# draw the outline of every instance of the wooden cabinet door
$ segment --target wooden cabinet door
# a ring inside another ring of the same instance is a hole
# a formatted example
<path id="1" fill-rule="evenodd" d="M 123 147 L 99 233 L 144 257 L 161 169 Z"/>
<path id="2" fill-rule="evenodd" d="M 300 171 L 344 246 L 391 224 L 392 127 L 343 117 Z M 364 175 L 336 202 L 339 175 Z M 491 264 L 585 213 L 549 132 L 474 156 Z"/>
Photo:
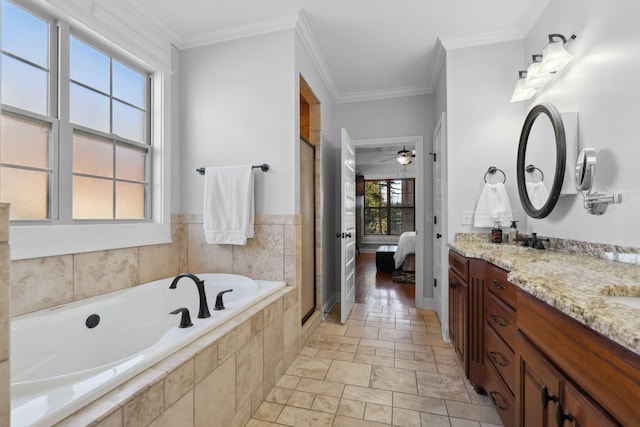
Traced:
<path id="1" fill-rule="evenodd" d="M 556 407 L 556 412 L 557 426 L 560 427 L 570 426 L 575 427 L 599 427 L 618 426 L 601 408 L 570 383 L 565 382 L 562 403 Z"/>
<path id="2" fill-rule="evenodd" d="M 529 343 L 523 335 L 519 333 L 517 344 L 517 358 L 519 366 L 518 383 L 518 392 L 516 393 L 518 420 L 519 427 L 554 427 L 556 424 L 555 420 L 556 404 L 559 400 L 563 378 L 561 374 L 548 362 L 542 354 Z"/>
<path id="3" fill-rule="evenodd" d="M 467 375 L 468 375 L 467 349 L 468 343 L 468 284 L 460 278 L 457 274 L 450 270 L 449 279 L 449 305 L 450 335 L 454 349 L 456 352 Z"/>

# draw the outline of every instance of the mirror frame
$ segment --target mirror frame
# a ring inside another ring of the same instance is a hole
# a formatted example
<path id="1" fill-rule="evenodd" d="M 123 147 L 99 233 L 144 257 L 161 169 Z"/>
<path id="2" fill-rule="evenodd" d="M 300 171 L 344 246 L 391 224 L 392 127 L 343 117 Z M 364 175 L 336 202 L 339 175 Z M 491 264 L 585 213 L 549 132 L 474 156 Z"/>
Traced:
<path id="1" fill-rule="evenodd" d="M 518 148 L 516 169 L 518 189 L 520 200 L 525 211 L 530 217 L 541 219 L 549 215 L 555 206 L 560 195 L 561 189 L 563 185 L 566 163 L 566 139 L 564 127 L 561 116 L 555 106 L 549 103 L 543 103 L 534 106 L 529 112 L 524 122 L 521 134 Z M 531 203 L 526 189 L 525 172 L 526 165 L 525 158 L 529 135 L 535 121 L 541 114 L 546 115 L 550 120 L 552 124 L 555 136 L 556 150 L 556 164 L 553 184 L 546 202 L 542 207 L 537 208 Z"/>

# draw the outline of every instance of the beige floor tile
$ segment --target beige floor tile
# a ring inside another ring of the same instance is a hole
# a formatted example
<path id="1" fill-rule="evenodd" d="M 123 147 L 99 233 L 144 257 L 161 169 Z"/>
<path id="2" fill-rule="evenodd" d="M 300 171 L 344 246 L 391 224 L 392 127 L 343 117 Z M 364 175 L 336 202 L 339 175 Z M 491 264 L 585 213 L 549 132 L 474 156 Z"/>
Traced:
<path id="1" fill-rule="evenodd" d="M 380 329 L 378 336 L 378 340 L 385 341 L 389 341 L 405 343 L 412 343 L 412 331 L 406 331 L 395 329 Z"/>
<path id="2" fill-rule="evenodd" d="M 369 312 L 367 316 L 368 316 L 368 318 L 390 319 L 395 321 L 396 315 L 391 313 L 379 313 Z"/>
<path id="3" fill-rule="evenodd" d="M 357 400 L 341 398 L 338 409 L 336 414 L 340 415 L 357 418 L 363 418 L 365 407 L 365 402 Z"/>
<path id="4" fill-rule="evenodd" d="M 344 384 L 320 380 L 305 378 L 303 378 L 298 385 L 297 390 L 302 391 L 319 394 L 336 397 L 341 397 L 345 386 Z"/>
<path id="5" fill-rule="evenodd" d="M 318 348 L 306 347 L 304 347 L 300 352 L 299 354 L 302 355 L 311 357 L 315 357 L 317 354 L 319 350 Z"/>
<path id="6" fill-rule="evenodd" d="M 432 362 L 411 360 L 405 359 L 395 359 L 395 367 L 398 368 L 414 370 L 438 373 L 436 364 Z"/>
<path id="7" fill-rule="evenodd" d="M 449 346 L 450 347 L 434 347 L 432 348 L 432 352 L 435 354 L 448 354 L 455 355 L 456 353 L 453 347 Z"/>
<path id="8" fill-rule="evenodd" d="M 391 391 L 379 390 L 366 387 L 362 387 L 346 385 L 343 394 L 343 399 L 357 400 L 369 403 L 375 403 L 388 406 L 391 406 L 393 402 L 393 395 Z"/>
<path id="9" fill-rule="evenodd" d="M 337 350 L 331 350 L 319 349 L 316 356 L 322 358 L 335 360 L 350 361 L 354 360 L 355 353 L 346 352 Z"/>
<path id="10" fill-rule="evenodd" d="M 344 335 L 347 329 L 347 325 L 338 324 L 325 322 L 322 322 L 316 330 L 316 333 L 319 333 L 333 335 Z"/>
<path id="11" fill-rule="evenodd" d="M 281 404 L 285 404 L 293 392 L 293 389 L 279 387 L 275 386 L 269 393 L 266 397 L 265 400 L 269 402 L 273 402 Z"/>
<path id="12" fill-rule="evenodd" d="M 359 419 L 337 415 L 333 427 L 383 427 L 390 426 L 390 424 L 379 423 L 371 421 Z"/>
<path id="13" fill-rule="evenodd" d="M 294 389 L 296 388 L 300 380 L 300 377 L 288 375 L 283 375 L 280 379 L 277 384 L 278 387 Z"/>
<path id="14" fill-rule="evenodd" d="M 436 333 L 411 332 L 412 338 L 414 344 L 430 345 L 432 346 L 447 347 L 448 345 L 443 339 L 441 335 Z"/>
<path id="15" fill-rule="evenodd" d="M 481 427 L 503 427 L 503 424 L 497 424 L 481 422 Z"/>
<path id="16" fill-rule="evenodd" d="M 311 409 L 319 411 L 324 412 L 335 414 L 337 411 L 339 405 L 340 399 L 339 397 L 335 397 L 322 395 L 317 395 L 311 407 Z"/>
<path id="17" fill-rule="evenodd" d="M 345 334 L 346 337 L 352 337 L 372 339 L 377 339 L 378 335 L 379 328 L 373 327 L 349 326 L 346 331 Z"/>
<path id="18" fill-rule="evenodd" d="M 294 360 L 286 372 L 286 374 L 291 375 L 320 379 L 324 378 L 331 365 L 331 360 L 327 359 L 323 359 L 299 355 Z"/>
<path id="19" fill-rule="evenodd" d="M 409 409 L 422 412 L 426 412 L 441 415 L 448 415 L 444 399 L 440 399 L 423 396 L 394 392 L 393 395 L 393 408 Z"/>
<path id="20" fill-rule="evenodd" d="M 364 417 L 365 420 L 389 424 L 392 420 L 392 407 L 388 406 L 370 403 L 367 403 L 366 406 Z"/>
<path id="21" fill-rule="evenodd" d="M 356 351 L 356 353 L 362 354 L 375 355 L 377 348 L 372 346 L 369 346 L 359 345 Z"/>
<path id="22" fill-rule="evenodd" d="M 457 418 L 451 418 L 449 419 L 451 427 L 481 427 L 481 426 L 480 422 L 476 421 Z"/>
<path id="23" fill-rule="evenodd" d="M 428 333 L 427 327 L 423 324 L 421 325 L 412 325 L 396 324 L 396 329 L 406 331 L 411 331 L 415 332 Z"/>
<path id="24" fill-rule="evenodd" d="M 394 350 L 394 354 L 395 358 L 405 359 L 410 360 L 415 360 L 413 351 L 399 350 Z"/>
<path id="25" fill-rule="evenodd" d="M 379 347 L 384 348 L 394 349 L 394 342 L 388 341 L 383 341 L 371 339 L 361 339 L 359 344 L 361 345 L 359 346 Z"/>
<path id="26" fill-rule="evenodd" d="M 455 365 L 441 364 L 437 364 L 438 373 L 450 375 L 455 375 L 460 376 L 464 375 L 464 372 L 461 366 Z"/>
<path id="27" fill-rule="evenodd" d="M 256 419 L 250 419 L 245 426 L 246 427 L 270 427 L 274 425 L 273 423 L 260 420 Z"/>
<path id="28" fill-rule="evenodd" d="M 315 393 L 312 393 L 300 391 L 294 391 L 291 395 L 287 402 L 287 406 L 292 406 L 309 409 L 313 403 L 316 396 Z"/>
<path id="29" fill-rule="evenodd" d="M 482 395 L 477 393 L 469 381 L 465 378 L 465 386 L 470 397 L 471 403 L 476 404 L 488 406 L 492 406 L 494 405 L 491 397 L 486 394 Z M 461 373 L 463 368 L 460 368 Z M 459 375 L 463 375 L 462 373 Z"/>
<path id="30" fill-rule="evenodd" d="M 323 343 L 347 344 L 354 344 L 358 345 L 360 341 L 358 337 L 350 337 L 338 335 L 334 335 L 318 333 L 315 333 L 311 340 Z"/>
<path id="31" fill-rule="evenodd" d="M 405 409 L 398 408 L 394 408 L 393 413 L 393 425 L 401 427 L 421 427 L 421 421 L 419 412 Z"/>
<path id="32" fill-rule="evenodd" d="M 438 415 L 429 413 L 420 413 L 421 423 L 422 426 L 435 427 L 451 427 L 449 416 Z"/>
<path id="33" fill-rule="evenodd" d="M 425 361 L 435 363 L 436 361 L 434 355 L 432 351 L 424 352 L 416 352 L 418 351 L 414 352 L 414 359 L 418 361 Z"/>
<path id="34" fill-rule="evenodd" d="M 358 345 L 356 344 L 340 344 L 339 349 L 339 351 L 355 353 L 357 351 Z"/>
<path id="35" fill-rule="evenodd" d="M 253 416 L 253 417 L 257 419 L 266 421 L 273 422 L 277 419 L 285 405 L 269 402 L 263 402 L 257 410 Z"/>
<path id="36" fill-rule="evenodd" d="M 447 400 L 445 403 L 450 417 L 460 418 L 497 424 L 502 423 L 497 413 L 493 407 L 481 405 L 477 405 L 456 401 Z"/>
<path id="37" fill-rule="evenodd" d="M 383 306 L 382 309 L 382 313 L 400 314 L 404 315 L 408 315 L 409 313 L 409 307 L 407 306 L 393 305 L 389 306 Z"/>
<path id="38" fill-rule="evenodd" d="M 360 363 L 364 363 L 372 365 L 386 366 L 390 367 L 394 367 L 394 357 L 387 357 L 374 355 L 364 354 L 359 353 L 355 355 L 354 362 Z"/>
<path id="39" fill-rule="evenodd" d="M 458 365 L 458 359 L 457 355 L 453 354 L 446 354 L 436 353 L 434 354 L 436 362 L 439 364 Z"/>
<path id="40" fill-rule="evenodd" d="M 374 366 L 371 376 L 371 387 L 381 389 L 403 392 L 411 394 L 417 394 L 416 381 L 416 372 L 412 370 L 408 370 L 388 367 Z"/>
<path id="41" fill-rule="evenodd" d="M 338 361 L 333 361 L 324 379 L 330 381 L 346 384 L 349 384 L 363 386 L 368 386 L 371 378 L 372 366 L 367 364 Z"/>
<path id="42" fill-rule="evenodd" d="M 395 350 L 408 351 L 426 353 L 428 353 L 432 351 L 431 347 L 427 345 L 418 344 L 398 343 L 396 343 L 395 348 Z"/>
<path id="43" fill-rule="evenodd" d="M 295 427 L 303 426 L 308 427 L 331 427 L 335 415 L 322 412 L 288 406 L 282 410 L 282 411 L 276 421 L 277 423 Z"/>
<path id="44" fill-rule="evenodd" d="M 416 375 L 418 383 L 418 395 L 465 402 L 471 402 L 462 377 L 458 376 L 448 375 L 417 371 Z"/>
<path id="45" fill-rule="evenodd" d="M 395 354 L 395 350 L 386 348 L 382 348 L 378 347 L 376 350 L 375 355 L 378 356 L 389 357 L 393 358 L 396 357 Z"/>
<path id="46" fill-rule="evenodd" d="M 367 326 L 365 320 L 350 320 L 348 319 L 346 323 L 346 325 L 363 326 Z"/>

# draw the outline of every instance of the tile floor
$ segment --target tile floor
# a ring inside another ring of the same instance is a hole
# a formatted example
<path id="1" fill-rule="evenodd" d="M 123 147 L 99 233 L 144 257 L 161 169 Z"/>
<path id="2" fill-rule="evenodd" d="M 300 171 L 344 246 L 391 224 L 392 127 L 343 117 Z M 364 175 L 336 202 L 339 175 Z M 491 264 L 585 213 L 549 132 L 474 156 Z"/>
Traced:
<path id="1" fill-rule="evenodd" d="M 435 312 L 404 306 L 391 306 L 356 304 L 346 325 L 340 325 L 336 309 L 321 325 L 247 424 L 248 427 L 276 426 L 353 426 L 496 427 L 502 424 L 488 397 L 476 394 L 464 375 L 451 346 L 442 340 L 439 322 Z"/>

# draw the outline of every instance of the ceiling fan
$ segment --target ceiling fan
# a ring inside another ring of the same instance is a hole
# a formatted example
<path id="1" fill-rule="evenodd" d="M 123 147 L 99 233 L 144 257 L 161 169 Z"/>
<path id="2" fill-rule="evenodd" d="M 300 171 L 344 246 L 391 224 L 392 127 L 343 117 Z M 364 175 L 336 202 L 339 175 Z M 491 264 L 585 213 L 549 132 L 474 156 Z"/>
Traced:
<path id="1" fill-rule="evenodd" d="M 391 158 L 380 161 L 383 162 L 393 159 L 396 159 L 401 165 L 405 166 L 412 163 L 413 159 L 415 156 L 415 150 L 407 150 L 405 145 L 403 148 L 397 152 L 397 154 Z"/>

